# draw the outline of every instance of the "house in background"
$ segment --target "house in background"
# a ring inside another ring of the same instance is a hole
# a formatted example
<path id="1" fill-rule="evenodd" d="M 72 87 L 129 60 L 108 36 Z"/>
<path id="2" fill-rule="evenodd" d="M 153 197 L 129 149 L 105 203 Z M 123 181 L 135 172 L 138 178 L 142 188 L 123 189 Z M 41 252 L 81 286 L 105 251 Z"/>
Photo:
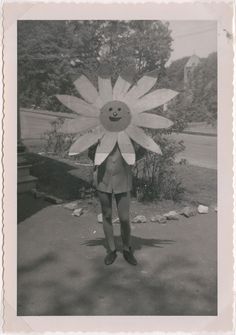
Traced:
<path id="1" fill-rule="evenodd" d="M 185 99 L 190 99 L 190 102 L 192 98 L 191 87 L 191 77 L 194 71 L 194 70 L 199 64 L 201 60 L 197 55 L 193 54 L 188 60 L 184 67 L 184 87 L 186 95 Z M 163 111 L 167 111 L 168 109 L 168 103 L 163 105 Z"/>
<path id="2" fill-rule="evenodd" d="M 191 77 L 194 70 L 199 64 L 200 63 L 200 59 L 197 55 L 193 54 L 189 59 L 185 65 L 184 70 L 184 83 L 185 89 L 191 88 L 190 87 L 191 83 Z"/>

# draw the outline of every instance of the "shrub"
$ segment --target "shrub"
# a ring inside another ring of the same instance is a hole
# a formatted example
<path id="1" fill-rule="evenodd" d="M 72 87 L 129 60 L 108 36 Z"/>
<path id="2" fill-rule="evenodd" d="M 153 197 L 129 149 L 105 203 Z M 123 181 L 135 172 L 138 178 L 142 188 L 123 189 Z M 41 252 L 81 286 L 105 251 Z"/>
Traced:
<path id="1" fill-rule="evenodd" d="M 60 133 L 60 128 L 65 121 L 65 119 L 61 117 L 54 120 L 51 123 L 52 129 L 44 133 L 44 137 L 46 141 L 45 148 L 44 147 L 45 152 L 58 155 L 58 156 L 63 157 L 62 158 L 67 156 L 70 147 L 72 143 L 74 138 L 74 134 L 65 134 L 61 132 Z"/>
<path id="2" fill-rule="evenodd" d="M 134 192 L 139 200 L 168 199 L 176 201 L 180 200 L 184 190 L 180 180 L 176 177 L 175 166 L 175 160 L 176 154 L 184 149 L 183 141 L 177 142 L 162 134 L 152 136 L 155 141 L 160 145 L 162 151 L 162 155 L 157 155 L 150 152 L 146 152 L 144 157 L 136 165 L 134 169 Z"/>

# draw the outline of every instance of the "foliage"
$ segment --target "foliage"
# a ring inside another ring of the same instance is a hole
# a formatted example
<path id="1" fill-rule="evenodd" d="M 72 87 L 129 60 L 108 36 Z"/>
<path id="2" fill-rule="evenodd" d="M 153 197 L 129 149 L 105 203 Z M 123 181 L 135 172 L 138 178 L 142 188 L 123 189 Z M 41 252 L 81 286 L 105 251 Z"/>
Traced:
<path id="1" fill-rule="evenodd" d="M 184 68 L 189 58 L 190 57 L 184 57 L 180 59 L 174 61 L 167 67 L 166 72 L 165 85 L 163 82 L 162 85 L 163 87 L 167 87 L 171 89 L 175 90 L 179 92 L 183 92 L 184 90 Z"/>
<path id="2" fill-rule="evenodd" d="M 60 157 L 66 157 L 68 153 L 69 149 L 72 144 L 74 137 L 74 135 L 70 134 L 65 134 L 61 132 L 60 133 L 60 128 L 63 123 L 64 123 L 65 119 L 63 118 L 57 118 L 57 119 L 51 122 L 52 129 L 49 131 L 45 132 L 44 137 L 46 141 L 45 148 L 44 147 L 45 152 L 58 155 Z"/>
<path id="3" fill-rule="evenodd" d="M 160 134 L 156 135 L 153 134 L 153 138 L 160 146 L 162 151 L 162 155 L 157 155 L 147 151 L 144 158 L 137 163 L 134 169 L 134 190 L 139 199 L 144 200 L 163 199 L 170 199 L 176 201 L 180 200 L 184 189 L 181 182 L 177 177 L 175 171 L 175 160 L 176 154 L 184 149 L 183 141 L 178 142 L 171 140 L 168 136 L 164 136 Z"/>
<path id="4" fill-rule="evenodd" d="M 216 122 L 217 116 L 217 53 L 213 53 L 206 58 L 202 60 L 200 64 L 195 68 L 193 75 L 192 84 L 193 100 L 193 104 L 196 110 L 192 117 L 193 121 L 201 121 L 205 120 L 211 123 Z"/>
<path id="5" fill-rule="evenodd" d="M 188 117 L 190 111 L 194 111 L 194 107 L 192 105 L 186 98 L 186 94 L 184 93 L 179 93 L 179 95 L 175 98 L 173 102 L 168 103 L 168 108 L 166 116 L 174 122 L 174 124 L 171 129 L 172 131 L 177 132 L 182 132 L 186 127 L 189 121 L 190 121 Z"/>
<path id="6" fill-rule="evenodd" d="M 55 94 L 78 94 L 73 86 L 73 82 L 82 71 L 96 84 L 97 69 L 101 63 L 109 61 L 113 70 L 113 80 L 126 66 L 131 65 L 136 66 L 137 78 L 145 72 L 155 69 L 160 77 L 164 74 L 164 66 L 170 55 L 171 47 L 171 38 L 168 24 L 160 21 L 89 21 L 18 21 L 18 73 L 19 103 L 21 107 L 37 106 L 41 108 L 56 111 L 68 111 L 55 98 Z"/>

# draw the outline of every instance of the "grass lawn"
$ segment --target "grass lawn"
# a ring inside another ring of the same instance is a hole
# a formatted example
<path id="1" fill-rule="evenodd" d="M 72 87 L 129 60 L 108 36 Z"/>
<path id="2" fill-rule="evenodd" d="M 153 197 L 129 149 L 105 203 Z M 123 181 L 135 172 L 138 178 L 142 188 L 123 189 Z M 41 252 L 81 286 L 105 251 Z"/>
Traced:
<path id="1" fill-rule="evenodd" d="M 184 199 L 190 202 L 203 204 L 207 205 L 216 204 L 217 200 L 217 170 L 188 165 L 184 166 L 178 165 L 177 164 L 176 169 L 177 174 L 182 181 L 185 191 L 183 198 Z"/>

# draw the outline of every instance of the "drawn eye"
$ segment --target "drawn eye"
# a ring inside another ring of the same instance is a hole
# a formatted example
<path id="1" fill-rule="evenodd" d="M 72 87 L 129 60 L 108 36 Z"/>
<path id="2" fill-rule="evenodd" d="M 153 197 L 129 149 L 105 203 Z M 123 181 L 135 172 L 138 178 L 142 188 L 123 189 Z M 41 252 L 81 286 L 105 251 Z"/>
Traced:
<path id="1" fill-rule="evenodd" d="M 112 111 L 114 109 L 111 107 L 110 106 L 109 111 Z"/>
<path id="2" fill-rule="evenodd" d="M 121 111 L 121 108 L 119 106 L 118 111 Z"/>

